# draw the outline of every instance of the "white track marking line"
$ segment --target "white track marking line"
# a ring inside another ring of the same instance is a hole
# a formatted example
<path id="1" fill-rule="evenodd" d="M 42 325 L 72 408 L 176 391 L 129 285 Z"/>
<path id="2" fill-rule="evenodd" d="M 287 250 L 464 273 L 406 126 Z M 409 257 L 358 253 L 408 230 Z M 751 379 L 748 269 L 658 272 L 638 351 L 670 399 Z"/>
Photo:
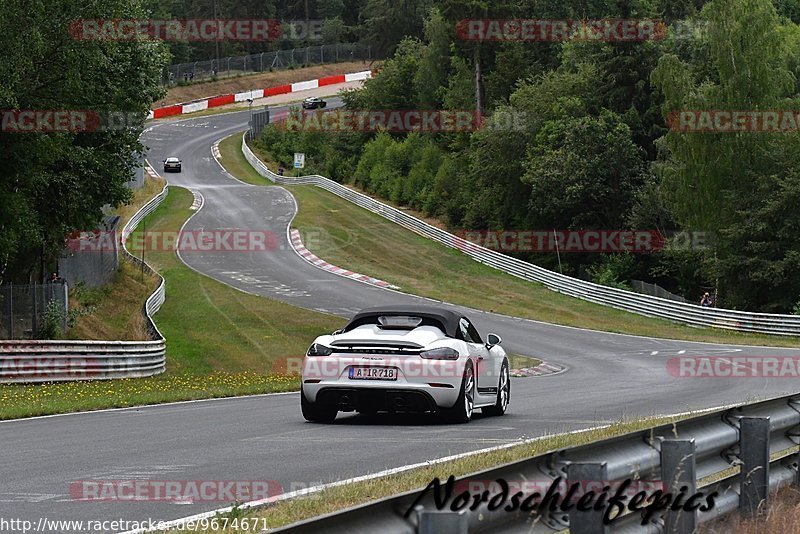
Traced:
<path id="1" fill-rule="evenodd" d="M 13 419 L 0 420 L 0 425 L 8 423 L 21 422 L 44 419 L 100 413 L 124 411 L 129 410 L 152 409 L 156 409 L 160 407 L 167 406 L 219 401 L 223 401 L 239 399 L 246 399 L 263 397 L 292 395 L 299 394 L 299 390 L 286 392 L 270 393 L 224 397 L 167 402 L 156 404 L 136 405 L 127 407 L 92 410 L 29 417 Z"/>
<path id="2" fill-rule="evenodd" d="M 282 494 L 265 499 L 243 503 L 237 507 L 241 509 L 259 508 L 268 505 L 319 492 L 326 489 L 375 479 L 405 472 L 411 470 L 438 464 L 478 454 L 493 452 L 531 443 L 548 438 L 573 435 L 608 428 L 611 424 L 606 424 L 579 430 L 516 441 L 496 446 L 407 465 L 357 477 L 316 486 Z M 121 534 L 142 534 L 159 530 L 166 530 L 175 528 L 232 511 L 234 506 L 222 508 L 170 521 L 163 522 L 158 529 L 141 529 L 128 531 Z M 704 413 L 727 409 L 738 405 L 734 404 L 721 406 L 695 411 L 684 412 L 656 417 L 678 417 L 686 415 L 700 415 Z"/>

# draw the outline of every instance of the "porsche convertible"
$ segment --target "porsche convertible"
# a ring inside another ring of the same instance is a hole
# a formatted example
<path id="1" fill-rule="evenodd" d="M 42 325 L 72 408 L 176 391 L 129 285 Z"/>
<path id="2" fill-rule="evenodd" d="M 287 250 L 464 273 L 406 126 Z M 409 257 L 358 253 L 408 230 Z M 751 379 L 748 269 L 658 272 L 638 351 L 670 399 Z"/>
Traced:
<path id="1" fill-rule="evenodd" d="M 432 412 L 441 414 L 452 423 L 467 423 L 478 408 L 488 415 L 504 415 L 510 400 L 509 362 L 498 335 L 489 333 L 484 340 L 469 319 L 462 314 L 444 307 L 430 306 L 395 306 L 364 309 L 355 315 L 344 328 L 331 334 L 318 337 L 311 345 L 303 361 L 301 396 L 302 415 L 310 422 L 332 423 L 339 412 L 357 412 L 368 414 L 380 412 Z"/>

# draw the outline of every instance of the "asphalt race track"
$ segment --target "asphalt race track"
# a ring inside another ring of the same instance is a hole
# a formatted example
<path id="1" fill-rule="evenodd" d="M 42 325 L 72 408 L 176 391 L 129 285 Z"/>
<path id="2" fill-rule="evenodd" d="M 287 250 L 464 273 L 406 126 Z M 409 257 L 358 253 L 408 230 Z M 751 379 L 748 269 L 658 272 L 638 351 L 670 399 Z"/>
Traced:
<path id="1" fill-rule="evenodd" d="M 469 425 L 445 425 L 431 419 L 341 415 L 334 426 L 308 424 L 301 417 L 298 393 L 186 403 L 25 420 L 0 423 L 2 482 L 0 486 L 0 517 L 37 521 L 42 519 L 170 520 L 229 505 L 225 502 L 176 503 L 144 501 L 98 503 L 73 501 L 68 490 L 72 481 L 106 479 L 205 480 L 276 480 L 286 491 L 546 434 L 590 427 L 625 417 L 675 413 L 785 394 L 799 389 L 792 379 L 683 379 L 670 377 L 665 362 L 676 355 L 800 355 L 800 350 L 714 345 L 608 334 L 468 311 L 481 332 L 499 333 L 507 351 L 538 356 L 568 366 L 568 371 L 549 377 L 513 379 L 510 412 L 503 418 L 476 417 Z M 227 284 L 252 293 L 345 317 L 368 305 L 417 302 L 413 296 L 381 289 L 318 270 L 300 259 L 287 244 L 286 229 L 296 209 L 293 199 L 285 188 L 248 186 L 228 176 L 212 157 L 212 143 L 247 127 L 247 111 L 158 124 L 143 136 L 153 164 L 173 155 L 183 158 L 183 173 L 166 176 L 172 184 L 188 188 L 204 197 L 204 207 L 187 223 L 186 230 L 235 228 L 272 231 L 281 239 L 277 250 L 258 253 L 193 253 L 182 256 L 190 267 Z M 167 299 L 180 299 L 168 289 Z M 272 108 L 278 115 L 286 108 Z"/>

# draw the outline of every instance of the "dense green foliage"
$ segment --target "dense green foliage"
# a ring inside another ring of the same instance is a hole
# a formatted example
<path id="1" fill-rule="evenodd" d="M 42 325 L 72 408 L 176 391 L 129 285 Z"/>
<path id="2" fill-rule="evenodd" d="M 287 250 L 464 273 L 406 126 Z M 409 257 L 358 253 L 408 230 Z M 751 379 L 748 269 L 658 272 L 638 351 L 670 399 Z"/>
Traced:
<path id="1" fill-rule="evenodd" d="M 561 255 L 562 271 L 616 286 L 633 278 L 655 282 L 694 301 L 706 290 L 718 290 L 717 305 L 768 312 L 791 312 L 800 299 L 800 146 L 797 132 L 688 133 L 668 129 L 667 117 L 676 110 L 797 110 L 800 82 L 800 30 L 796 3 L 764 0 L 713 0 L 709 2 L 612 2 L 578 3 L 516 1 L 432 0 L 421 28 L 408 26 L 393 55 L 363 89 L 343 95 L 349 109 L 374 110 L 421 109 L 480 110 L 489 117 L 485 127 L 472 133 L 339 133 L 270 128 L 256 143 L 273 158 L 289 165 L 292 152 L 305 151 L 311 170 L 437 217 L 454 229 L 484 230 L 613 229 L 655 230 L 678 237 L 662 252 L 619 256 L 586 253 Z M 460 40 L 456 34 L 456 21 L 466 18 L 531 17 L 542 18 L 660 18 L 672 26 L 667 38 L 640 42 L 481 42 Z M 551 268 L 558 268 L 556 253 L 515 252 L 529 260 Z M 509 113 L 518 119 L 514 128 L 501 126 Z M 418 12 L 422 4 L 408 1 L 407 11 Z"/>
<path id="2" fill-rule="evenodd" d="M 165 19 L 271 19 L 281 23 L 281 36 L 273 40 L 203 42 L 199 41 L 167 43 L 172 56 L 172 63 L 206 60 L 217 57 L 233 56 L 324 44 L 351 42 L 362 42 L 372 47 L 373 57 L 385 57 L 392 53 L 398 42 L 406 35 L 422 37 L 423 19 L 432 2 L 428 0 L 203 0 L 145 0 L 145 4 L 154 18 Z"/>
<path id="3" fill-rule="evenodd" d="M 154 43 L 109 41 L 77 41 L 69 33 L 70 24 L 77 19 L 140 18 L 144 13 L 139 3 L 126 0 L 104 0 L 88 3 L 77 0 L 0 0 L 0 49 L 4 50 L 0 64 L 0 110 L 83 111 L 100 114 L 111 112 L 124 112 L 128 127 L 103 131 L 44 133 L 0 131 L 0 280 L 28 281 L 40 267 L 60 255 L 66 234 L 76 230 L 94 229 L 101 217 L 103 205 L 117 205 L 129 199 L 129 190 L 125 187 L 142 147 L 138 140 L 151 102 L 160 96 L 158 73 L 167 56 L 160 46 Z"/>

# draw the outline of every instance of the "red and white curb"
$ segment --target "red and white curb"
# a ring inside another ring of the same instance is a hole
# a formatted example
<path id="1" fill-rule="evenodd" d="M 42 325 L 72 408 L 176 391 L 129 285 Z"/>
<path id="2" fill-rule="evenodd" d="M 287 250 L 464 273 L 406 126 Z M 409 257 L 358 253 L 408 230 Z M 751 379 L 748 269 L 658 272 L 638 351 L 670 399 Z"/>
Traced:
<path id="1" fill-rule="evenodd" d="M 190 205 L 190 210 L 194 211 L 198 211 L 203 207 L 204 203 L 204 197 L 198 192 L 193 190 L 189 190 L 193 193 L 193 202 L 191 206 Z"/>
<path id="2" fill-rule="evenodd" d="M 195 101 L 157 108 L 149 112 L 148 118 L 153 119 L 186 114 L 253 99 L 253 100 L 271 96 L 299 92 L 320 87 L 355 81 L 365 80 L 372 77 L 372 70 L 338 75 L 311 80 L 261 89 L 256 89 L 239 93 L 220 95 Z"/>
<path id="3" fill-rule="evenodd" d="M 510 373 L 511 377 L 518 377 L 541 376 L 558 374 L 567 370 L 567 367 L 559 364 L 555 364 L 547 362 L 543 362 L 535 367 L 529 367 L 516 369 L 512 369 Z"/>
<path id="4" fill-rule="evenodd" d="M 213 154 L 214 158 L 218 160 L 222 158 L 219 147 L 220 139 L 213 144 L 211 149 Z"/>
<path id="5" fill-rule="evenodd" d="M 299 231 L 293 228 L 290 233 L 291 237 L 291 244 L 296 253 L 306 261 L 318 268 L 348 278 L 379 287 L 398 290 L 400 288 L 387 282 L 351 271 L 340 267 L 335 266 L 319 258 L 307 249 L 304 245 Z"/>

